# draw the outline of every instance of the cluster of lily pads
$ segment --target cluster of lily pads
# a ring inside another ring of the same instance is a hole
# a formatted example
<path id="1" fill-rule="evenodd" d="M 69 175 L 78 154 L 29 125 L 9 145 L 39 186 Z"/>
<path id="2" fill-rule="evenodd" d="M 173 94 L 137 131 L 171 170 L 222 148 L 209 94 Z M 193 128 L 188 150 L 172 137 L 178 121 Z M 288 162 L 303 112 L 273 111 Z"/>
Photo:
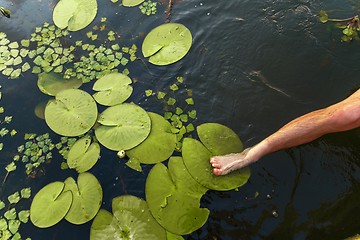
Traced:
<path id="1" fill-rule="evenodd" d="M 25 144 L 19 147 L 20 154 L 14 158 L 23 161 L 35 168 L 45 161 L 47 156 L 51 157 L 51 150 L 57 148 L 66 161 L 66 166 L 79 172 L 77 182 L 71 177 L 62 182 L 56 181 L 45 186 L 35 195 L 30 208 L 30 220 L 36 227 L 45 228 L 55 225 L 64 218 L 69 222 L 75 224 L 82 224 L 94 219 L 90 233 L 90 239 L 182 239 L 181 235 L 189 234 L 203 226 L 211 212 L 207 208 L 200 208 L 200 199 L 209 189 L 223 191 L 234 189 L 246 183 L 250 173 L 248 168 L 222 177 L 214 177 L 209 161 L 210 156 L 242 151 L 242 143 L 235 133 L 225 126 L 214 123 L 202 124 L 196 128 L 200 141 L 192 138 L 190 134 L 195 128 L 190 119 L 196 119 L 196 110 L 192 108 L 195 103 L 190 94 L 185 100 L 186 106 L 182 107 L 171 94 L 146 90 L 146 96 L 156 95 L 158 99 L 164 100 L 168 107 L 164 115 L 147 111 L 135 103 L 126 103 L 133 91 L 132 82 L 127 69 L 118 74 L 119 68 L 136 59 L 137 46 L 121 47 L 115 43 L 108 47 L 77 41 L 65 49 L 61 43 L 62 38 L 68 36 L 69 31 L 76 31 L 84 28 L 92 22 L 97 12 L 97 0 L 60 0 L 54 9 L 53 19 L 56 26 L 46 24 L 41 28 L 37 28 L 31 39 L 21 41 L 24 57 L 32 58 L 35 65 L 32 72 L 39 75 L 37 84 L 41 92 L 53 97 L 46 105 L 44 111 L 44 120 L 51 130 L 62 136 L 60 142 L 54 145 L 47 135 L 33 136 L 27 138 Z M 142 171 L 142 164 L 154 164 L 147 178 L 145 187 L 146 201 L 133 196 L 122 196 L 112 199 L 112 213 L 100 208 L 102 200 L 102 188 L 95 176 L 88 172 L 100 158 L 101 146 L 116 152 L 119 157 L 127 160 L 126 165 L 138 171 Z M 142 45 L 143 56 L 149 58 L 150 63 L 161 66 L 175 63 L 184 57 L 190 49 L 192 42 L 191 32 L 184 25 L 176 23 L 167 23 L 155 28 L 146 36 Z M 136 6 L 142 3 L 146 13 L 154 10 L 154 3 L 141 0 L 123 0 L 122 5 L 128 7 Z M 87 92 L 79 89 L 83 83 L 95 80 L 92 89 L 95 93 L 91 95 Z M 176 82 L 169 87 L 170 91 L 176 91 L 184 80 L 179 76 Z M 89 40 L 98 41 L 99 34 L 89 30 L 86 35 Z M 109 42 L 117 40 L 116 33 L 109 31 L 106 36 Z M 17 168 L 13 162 L 6 167 L 8 173 Z M 15 52 L 10 50 L 10 54 L 14 61 L 17 56 Z M 35 50 L 31 50 L 32 41 L 36 43 Z M 174 154 L 175 149 L 181 152 L 181 156 Z M 0 62 L 6 69 L 11 65 Z M 105 109 L 99 114 L 99 105 Z M 96 29 L 105 30 L 104 25 Z M 4 40 L 4 46 L 11 43 Z"/>
<path id="2" fill-rule="evenodd" d="M 78 225 L 85 223 L 93 219 L 99 210 L 101 205 L 103 194 L 102 188 L 96 177 L 90 173 L 80 173 L 78 176 L 77 182 L 71 177 L 67 178 L 63 183 L 58 181 L 50 183 L 41 189 L 35 196 L 30 207 L 30 221 L 36 226 L 40 228 L 46 228 L 55 225 L 64 218 L 70 223 Z"/>
<path id="3" fill-rule="evenodd" d="M 15 240 L 22 240 L 20 233 L 18 231 L 21 223 L 27 223 L 29 219 L 30 214 L 30 210 L 22 210 L 18 212 L 14 206 L 23 199 L 29 199 L 31 196 L 31 188 L 24 188 L 8 196 L 7 200 L 9 201 L 7 205 L 4 201 L 0 201 L 0 211 L 4 211 L 5 208 L 7 210 L 1 214 L 3 215 L 0 218 L 0 233 L 1 239 L 6 240 L 10 239 Z M 26 238 L 26 240 L 31 240 L 30 238 Z"/>

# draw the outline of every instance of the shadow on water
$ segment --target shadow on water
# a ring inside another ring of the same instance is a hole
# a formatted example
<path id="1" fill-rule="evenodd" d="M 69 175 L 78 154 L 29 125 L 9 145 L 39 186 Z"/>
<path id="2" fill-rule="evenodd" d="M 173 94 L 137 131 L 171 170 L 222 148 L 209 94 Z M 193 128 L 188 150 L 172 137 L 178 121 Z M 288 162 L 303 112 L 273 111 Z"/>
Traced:
<path id="1" fill-rule="evenodd" d="M 187 56 L 179 62 L 166 67 L 155 67 L 141 57 L 131 68 L 131 77 L 138 80 L 132 100 L 152 111 L 161 113 L 163 109 L 159 104 L 147 100 L 143 94 L 146 89 L 160 90 L 168 87 L 176 76 L 183 75 L 188 88 L 192 89 L 198 113 L 197 125 L 206 122 L 219 122 L 235 130 L 247 146 L 255 144 L 293 118 L 312 110 L 327 106 L 346 97 L 354 87 L 359 86 L 358 55 L 359 43 L 344 44 L 340 42 L 340 35 L 336 30 L 330 31 L 318 21 L 317 13 L 322 9 L 330 10 L 339 17 L 347 17 L 359 12 L 359 1 L 327 1 L 299 0 L 295 1 L 251 0 L 216 1 L 212 0 L 182 0 L 173 5 L 172 21 L 182 23 L 188 27 L 193 35 L 193 45 Z M 341 239 L 360 232 L 360 221 L 353 221 L 359 213 L 360 180 L 360 164 L 359 129 L 344 133 L 332 134 L 305 145 L 271 154 L 252 166 L 252 175 L 248 183 L 236 191 L 207 193 L 202 200 L 202 206 L 209 208 L 211 214 L 205 226 L 185 239 Z M 15 81 L 8 81 L 1 75 L 3 98 L 0 103 L 14 118 L 14 125 L 19 133 L 32 132 L 44 133 L 50 131 L 41 120 L 34 117 L 33 110 L 37 103 L 46 100 L 46 96 L 37 93 L 36 80 L 33 74 L 27 74 Z M 103 208 L 110 210 L 110 199 L 123 194 L 131 194 L 144 198 L 145 180 L 151 166 L 145 168 L 143 174 L 131 171 L 111 152 L 103 153 L 97 167 L 92 171 L 102 183 L 104 194 Z M 162 13 L 166 7 L 159 5 L 157 15 L 149 17 L 139 14 L 138 9 L 115 8 L 111 1 L 102 1 L 99 6 L 99 13 L 95 21 L 106 16 L 116 32 L 122 33 L 120 41 L 140 46 L 147 32 L 166 21 Z M 11 40 L 27 38 L 34 29 L 46 21 L 51 22 L 51 11 L 56 1 L 2 1 L 1 5 L 12 10 L 12 19 L 1 18 L 0 31 L 6 32 Z M 25 232 L 34 239 L 88 239 L 90 223 L 80 226 L 73 226 L 63 221 L 49 231 L 36 229 L 29 224 L 25 226 Z M 14 174 L 3 191 L 3 196 L 10 194 L 20 186 L 33 186 L 33 193 L 49 182 L 63 179 L 70 174 L 59 173 L 60 161 L 46 166 L 46 175 L 35 179 L 23 179 Z M 9 149 L 15 149 L 22 141 L 20 134 L 9 143 Z M 83 38 L 84 32 L 71 34 L 73 39 Z M 3 158 L 14 154 L 1 152 Z M 25 115 L 26 119 L 19 117 Z"/>

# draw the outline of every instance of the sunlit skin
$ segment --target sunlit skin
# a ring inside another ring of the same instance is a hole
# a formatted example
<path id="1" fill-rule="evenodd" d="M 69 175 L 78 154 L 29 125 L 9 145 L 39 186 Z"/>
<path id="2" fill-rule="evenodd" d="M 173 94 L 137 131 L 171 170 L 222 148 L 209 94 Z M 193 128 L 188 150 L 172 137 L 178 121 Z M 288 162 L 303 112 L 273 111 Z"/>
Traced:
<path id="1" fill-rule="evenodd" d="M 215 175 L 225 175 L 232 171 L 239 169 L 255 162 L 267 154 L 280 150 L 289 148 L 310 142 L 326 134 L 331 133 L 344 131 L 360 127 L 360 89 L 349 97 L 342 101 L 323 109 L 317 110 L 304 115 L 297 118 L 288 123 L 277 131 L 256 145 L 246 149 L 240 153 L 232 154 L 221 156 L 215 156 L 210 159 L 210 163 L 213 167 L 213 171 Z"/>

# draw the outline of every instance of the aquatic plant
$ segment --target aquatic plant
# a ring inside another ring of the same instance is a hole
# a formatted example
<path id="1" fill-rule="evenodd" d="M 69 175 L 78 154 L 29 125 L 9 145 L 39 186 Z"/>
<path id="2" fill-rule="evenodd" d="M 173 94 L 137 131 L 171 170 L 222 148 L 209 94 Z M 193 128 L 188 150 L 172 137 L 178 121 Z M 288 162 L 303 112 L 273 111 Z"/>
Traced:
<path id="1" fill-rule="evenodd" d="M 16 209 L 16 205 L 22 200 L 29 199 L 31 196 L 31 188 L 24 188 L 19 191 L 17 191 L 7 197 L 8 204 L 1 200 L 0 201 L 0 211 L 6 210 L 0 218 L 0 233 L 1 239 L 22 239 L 19 230 L 21 223 L 27 223 L 30 215 L 29 210 L 24 209 L 18 212 Z M 30 240 L 30 238 L 26 238 L 26 240 Z"/>
<path id="2" fill-rule="evenodd" d="M 139 10 L 140 9 L 142 14 L 144 14 L 148 16 L 155 14 L 156 14 L 157 10 L 157 6 L 158 2 L 153 2 L 150 0 L 144 2 L 139 6 Z"/>
<path id="3" fill-rule="evenodd" d="M 90 232 L 90 240 L 94 240 L 101 239 L 105 240 L 122 239 L 148 239 L 161 240 L 166 239 L 166 232 L 154 219 L 150 212 L 146 202 L 143 200 L 134 196 L 128 195 L 124 195 L 112 199 L 112 214 L 104 209 L 101 209 L 96 216 L 92 224 Z"/>
<path id="4" fill-rule="evenodd" d="M 200 208 L 200 198 L 206 193 L 208 189 L 204 187 L 194 180 L 185 166 L 181 157 L 171 157 L 168 163 L 168 168 L 161 163 L 156 164 L 151 170 L 147 178 L 145 188 L 146 196 L 146 200 L 149 206 L 150 211 L 159 224 L 164 227 L 167 231 L 180 235 L 188 234 L 200 228 L 206 222 L 210 212 L 207 208 Z M 199 171 L 200 167 L 196 170 L 202 173 L 204 171 Z"/>
<path id="5" fill-rule="evenodd" d="M 39 167 L 44 163 L 50 163 L 53 156 L 51 151 L 55 146 L 50 138 L 48 133 L 43 134 L 39 135 L 33 133 L 31 134 L 25 134 L 24 136 L 25 144 L 20 145 L 17 149 L 18 153 L 12 158 L 16 162 L 21 162 L 25 164 L 26 171 L 25 171 L 27 175 L 35 176 L 37 174 Z"/>
<path id="6" fill-rule="evenodd" d="M 0 7 L 0 11 L 2 15 L 8 18 L 10 18 L 11 13 L 9 9 L 2 7 Z"/>
<path id="7" fill-rule="evenodd" d="M 35 196 L 30 207 L 30 221 L 36 226 L 40 228 L 46 228 L 54 225 L 64 218 L 68 221 L 74 224 L 81 224 L 90 221 L 96 214 L 100 208 L 102 197 L 102 188 L 96 177 L 89 173 L 79 173 L 77 184 L 73 178 L 68 178 L 63 182 L 56 181 L 48 184 L 39 191 Z"/>
<path id="8" fill-rule="evenodd" d="M 97 13 L 98 8 L 97 7 L 97 0 L 60 0 L 55 7 L 53 11 L 53 20 L 56 26 L 62 29 L 66 28 L 70 31 L 78 31 L 84 28 L 90 24 L 94 19 Z"/>
<path id="9" fill-rule="evenodd" d="M 326 11 L 322 10 L 321 10 L 319 14 L 319 18 L 322 23 L 332 22 L 335 23 L 335 27 L 338 28 L 343 29 L 342 31 L 343 35 L 341 39 L 341 40 L 345 42 L 349 42 L 355 39 L 356 40 L 360 40 L 359 35 L 360 29 L 360 25 L 359 16 L 357 15 L 349 18 L 343 19 L 337 19 L 329 18 L 329 17 Z"/>
<path id="10" fill-rule="evenodd" d="M 227 191 L 241 186 L 246 183 L 250 176 L 250 172 L 249 168 L 245 168 L 239 171 L 233 172 L 227 175 L 219 177 L 214 175 L 212 167 L 209 163 L 209 159 L 213 156 L 239 152 L 243 150 L 243 145 L 237 135 L 229 128 L 223 125 L 215 123 L 206 123 L 197 127 L 197 132 L 201 142 L 192 138 L 185 138 L 183 142 L 182 155 L 186 167 L 193 178 L 207 188 L 219 191 Z M 202 171 L 197 170 L 202 168 Z"/>
<path id="11" fill-rule="evenodd" d="M 155 28 L 148 33 L 143 42 L 142 47 L 142 52 L 145 57 L 149 57 L 149 62 L 156 65 L 168 65 L 176 62 L 183 58 L 187 53 L 189 51 L 192 44 L 192 36 L 190 31 L 184 25 L 176 23 L 166 23 Z"/>

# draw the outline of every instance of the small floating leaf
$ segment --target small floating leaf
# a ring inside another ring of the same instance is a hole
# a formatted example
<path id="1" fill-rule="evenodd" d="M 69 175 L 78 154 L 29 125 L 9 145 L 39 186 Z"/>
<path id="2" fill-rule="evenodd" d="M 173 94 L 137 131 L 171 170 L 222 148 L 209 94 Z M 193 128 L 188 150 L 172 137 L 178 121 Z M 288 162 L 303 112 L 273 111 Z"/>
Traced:
<path id="1" fill-rule="evenodd" d="M 192 42 L 192 37 L 191 33 L 184 25 L 176 23 L 168 23 L 159 26 L 152 30 L 145 38 L 142 47 L 142 51 L 144 56 L 149 58 L 149 62 L 158 65 L 166 65 L 171 64 L 179 60 L 185 56 L 189 50 L 191 46 Z"/>
<path id="2" fill-rule="evenodd" d="M 20 201 L 20 197 L 19 192 L 15 192 L 15 193 L 9 196 L 8 195 L 8 200 L 10 204 L 15 204 L 19 202 Z"/>
<path id="3" fill-rule="evenodd" d="M 31 188 L 25 188 L 20 191 L 21 197 L 25 199 L 30 198 L 31 194 Z"/>
<path id="4" fill-rule="evenodd" d="M 29 219 L 30 213 L 30 211 L 28 210 L 23 210 L 19 212 L 18 215 L 19 220 L 24 223 L 27 223 Z"/>

